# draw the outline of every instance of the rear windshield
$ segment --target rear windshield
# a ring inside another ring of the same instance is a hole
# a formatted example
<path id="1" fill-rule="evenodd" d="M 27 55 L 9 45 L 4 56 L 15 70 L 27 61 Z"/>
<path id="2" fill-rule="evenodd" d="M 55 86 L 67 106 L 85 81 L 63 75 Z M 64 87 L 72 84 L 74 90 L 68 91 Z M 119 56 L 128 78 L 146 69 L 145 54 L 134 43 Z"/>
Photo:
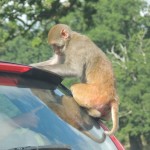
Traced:
<path id="1" fill-rule="evenodd" d="M 51 145 L 67 145 L 71 147 L 71 149 L 77 150 L 88 149 L 98 149 L 109 150 L 116 149 L 112 141 L 107 137 L 104 143 L 98 143 L 98 140 L 102 138 L 103 129 L 99 125 L 97 122 L 87 115 L 86 111 L 77 105 L 77 104 L 73 99 L 66 91 L 63 87 L 59 86 L 58 87 L 53 83 L 40 80 L 30 79 L 26 77 L 21 77 L 17 75 L 13 75 L 4 73 L 0 73 L 0 149 L 8 149 L 18 147 L 34 146 Z"/>

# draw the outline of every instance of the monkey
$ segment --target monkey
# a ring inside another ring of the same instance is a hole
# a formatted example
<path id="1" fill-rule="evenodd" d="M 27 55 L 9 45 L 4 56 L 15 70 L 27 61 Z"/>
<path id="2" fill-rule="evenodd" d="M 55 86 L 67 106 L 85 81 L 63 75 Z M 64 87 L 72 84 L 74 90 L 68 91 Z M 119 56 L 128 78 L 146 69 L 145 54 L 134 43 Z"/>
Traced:
<path id="1" fill-rule="evenodd" d="M 117 94 L 116 85 L 116 81 L 113 69 L 112 64 L 104 52 L 88 37 L 84 35 L 72 30 L 68 25 L 62 24 L 55 24 L 50 30 L 48 34 L 48 44 L 51 45 L 54 51 L 54 56 L 50 60 L 32 65 L 33 66 L 55 73 L 63 77 L 78 77 L 82 82 L 72 85 L 70 88 L 74 99 L 80 106 L 86 108 L 89 115 L 96 118 L 101 118 L 103 113 L 105 109 L 109 112 L 110 110 L 112 122 L 112 129 L 109 131 L 105 131 L 105 135 L 111 135 L 115 133 L 118 129 L 119 125 L 118 113 L 119 109 L 119 98 Z"/>

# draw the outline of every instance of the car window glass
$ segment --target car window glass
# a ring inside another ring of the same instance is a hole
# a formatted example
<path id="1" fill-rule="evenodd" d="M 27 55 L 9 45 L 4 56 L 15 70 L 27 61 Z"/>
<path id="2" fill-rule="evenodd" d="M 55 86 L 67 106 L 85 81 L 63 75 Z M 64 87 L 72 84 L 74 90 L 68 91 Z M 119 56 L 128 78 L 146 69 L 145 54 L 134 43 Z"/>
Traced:
<path id="1" fill-rule="evenodd" d="M 21 113 L 19 109 L 10 101 L 9 100 L 6 96 L 7 95 L 1 94 L 0 95 L 0 105 L 1 103 L 0 108 L 1 112 L 8 115 L 9 117 L 13 117 Z"/>
<path id="2" fill-rule="evenodd" d="M 0 150 L 3 147 L 11 148 L 17 146 L 21 146 L 55 144 L 64 144 L 71 145 L 73 149 L 85 149 L 85 144 L 91 149 L 97 149 L 95 148 L 104 149 L 105 146 L 109 150 L 115 149 L 115 147 L 111 140 L 107 137 L 104 143 L 100 144 L 94 140 L 101 138 L 103 130 L 99 126 L 92 118 L 88 116 L 85 110 L 79 107 L 71 97 L 63 94 L 59 89 L 49 88 L 36 88 L 32 86 L 32 88 L 28 87 L 0 86 L 0 105 L 2 109 L 0 109 L 0 134 Z M 86 135 L 84 131 L 86 131 L 92 135 L 91 137 Z"/>

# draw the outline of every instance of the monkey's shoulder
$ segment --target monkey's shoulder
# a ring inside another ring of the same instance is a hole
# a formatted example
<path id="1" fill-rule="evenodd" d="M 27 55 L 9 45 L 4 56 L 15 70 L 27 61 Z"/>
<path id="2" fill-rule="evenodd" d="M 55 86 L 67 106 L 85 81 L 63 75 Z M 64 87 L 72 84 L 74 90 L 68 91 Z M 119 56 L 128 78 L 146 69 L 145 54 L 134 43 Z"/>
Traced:
<path id="1" fill-rule="evenodd" d="M 75 32 L 73 34 L 69 45 L 71 45 L 72 46 L 73 44 L 75 49 L 80 49 L 81 50 L 82 48 L 82 52 L 84 50 L 88 50 L 86 49 L 90 48 L 94 46 L 93 43 L 88 36 Z"/>

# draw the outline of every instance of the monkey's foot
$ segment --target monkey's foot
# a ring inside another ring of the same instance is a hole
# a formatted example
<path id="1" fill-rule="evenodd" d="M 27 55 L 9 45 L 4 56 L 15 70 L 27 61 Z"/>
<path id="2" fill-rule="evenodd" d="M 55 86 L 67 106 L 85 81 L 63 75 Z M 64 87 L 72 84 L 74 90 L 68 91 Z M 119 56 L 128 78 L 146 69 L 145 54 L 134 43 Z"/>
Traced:
<path id="1" fill-rule="evenodd" d="M 95 109 L 91 109 L 93 108 L 87 110 L 89 115 L 93 117 L 99 118 L 100 116 L 101 118 L 101 112 Z"/>

